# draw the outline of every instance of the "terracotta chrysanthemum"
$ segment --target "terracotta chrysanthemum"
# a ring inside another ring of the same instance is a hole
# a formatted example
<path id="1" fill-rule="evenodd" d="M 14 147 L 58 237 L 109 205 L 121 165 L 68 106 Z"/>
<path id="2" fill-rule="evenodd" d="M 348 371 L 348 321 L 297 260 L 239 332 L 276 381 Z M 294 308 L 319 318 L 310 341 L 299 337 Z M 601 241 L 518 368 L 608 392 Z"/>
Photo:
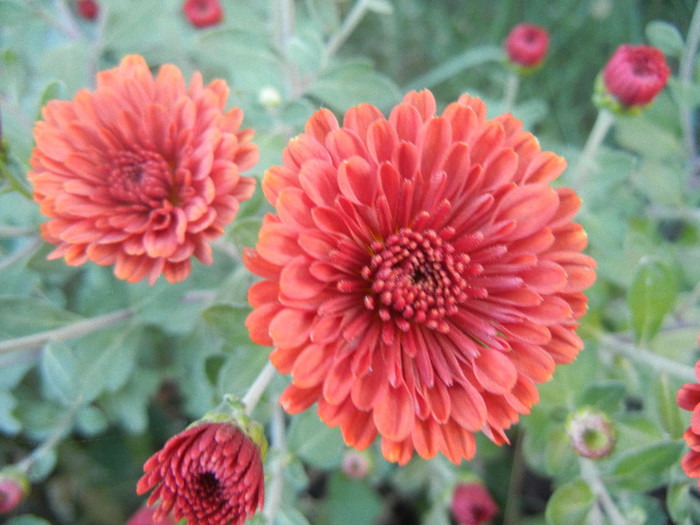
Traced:
<path id="1" fill-rule="evenodd" d="M 347 111 L 341 128 L 331 112 L 322 108 L 308 121 L 305 132 L 291 141 L 283 153 L 284 166 L 273 167 L 264 174 L 263 191 L 278 213 L 266 215 L 256 248 L 243 253 L 246 266 L 263 279 L 248 290 L 253 310 L 246 322 L 254 342 L 275 347 L 269 358 L 279 371 L 293 378 L 280 399 L 287 412 L 297 413 L 318 402 L 318 414 L 329 426 L 339 426 L 347 444 L 362 450 L 381 434 L 383 455 L 404 465 L 415 452 L 428 459 L 440 451 L 455 463 L 475 454 L 475 432 L 482 431 L 499 445 L 507 441 L 504 431 L 539 399 L 535 384 L 550 379 L 556 364 L 572 362 L 583 344 L 574 330 L 587 307 L 583 290 L 594 282 L 595 261 L 581 252 L 588 242 L 582 227 L 571 220 L 581 203 L 573 190 L 548 185 L 566 168 L 564 159 L 541 150 L 535 137 L 521 129 L 521 122 L 507 114 L 487 121 L 484 102 L 464 94 L 438 117 L 431 92 L 409 93 L 386 119 L 376 107 L 364 103 Z"/>
<path id="2" fill-rule="evenodd" d="M 545 58 L 549 45 L 549 35 L 546 30 L 538 26 L 531 24 L 523 23 L 515 26 L 508 35 L 504 43 L 505 50 L 509 60 L 513 65 L 525 68 L 533 68 L 539 66 Z"/>
<path id="3" fill-rule="evenodd" d="M 607 63 L 602 73 L 604 86 L 607 92 L 623 105 L 628 107 L 643 106 L 650 103 L 666 85 L 670 72 L 662 52 L 654 47 L 642 45 L 636 46 L 625 44 L 619 46 Z"/>
<path id="4" fill-rule="evenodd" d="M 222 422 L 203 422 L 189 428 L 168 440 L 162 450 L 152 456 L 144 465 L 144 474 L 137 484 L 137 493 L 142 494 L 155 488 L 148 501 L 149 506 L 160 500 L 153 519 L 164 519 L 171 511 L 177 522 L 184 517 L 189 524 L 210 525 L 241 525 L 264 504 L 264 477 L 260 449 L 243 431 L 233 424 Z"/>
<path id="5" fill-rule="evenodd" d="M 141 56 L 134 55 L 125 57 L 118 67 L 98 74 L 96 91 L 81 90 L 72 101 L 51 101 L 42 109 L 43 120 L 37 123 L 34 132 L 36 141 L 29 178 L 34 187 L 34 197 L 49 220 L 41 226 L 46 241 L 59 246 L 49 255 L 50 260 L 63 257 L 69 265 L 79 265 L 89 260 L 101 265 L 113 265 L 116 277 L 135 283 L 147 277 L 152 285 L 161 273 L 171 282 L 181 281 L 189 275 L 193 255 L 206 264 L 212 263 L 210 241 L 220 236 L 237 213 L 240 202 L 250 197 L 254 189 L 254 178 L 241 176 L 240 172 L 252 167 L 258 160 L 257 146 L 251 142 L 253 130 L 239 130 L 244 113 L 238 108 L 223 112 L 229 90 L 224 80 L 216 80 L 204 87 L 200 73 L 195 73 L 188 87 L 179 69 L 172 65 L 163 65 L 155 79 Z"/>
<path id="6" fill-rule="evenodd" d="M 460 525 L 481 525 L 490 521 L 498 512 L 498 507 L 486 487 L 480 483 L 476 482 L 470 482 L 468 483 L 461 483 L 456 486 L 452 498 L 451 507 L 452 513 L 456 521 Z"/>
<path id="7" fill-rule="evenodd" d="M 681 465 L 685 473 L 692 478 L 698 479 L 698 485 L 700 488 L 700 383 L 688 383 L 682 386 L 677 395 L 677 402 L 680 407 L 685 410 L 692 411 L 690 427 L 684 432 L 684 438 L 690 449 L 682 458 Z M 700 360 L 695 363 L 695 373 L 698 380 L 700 382 Z"/>

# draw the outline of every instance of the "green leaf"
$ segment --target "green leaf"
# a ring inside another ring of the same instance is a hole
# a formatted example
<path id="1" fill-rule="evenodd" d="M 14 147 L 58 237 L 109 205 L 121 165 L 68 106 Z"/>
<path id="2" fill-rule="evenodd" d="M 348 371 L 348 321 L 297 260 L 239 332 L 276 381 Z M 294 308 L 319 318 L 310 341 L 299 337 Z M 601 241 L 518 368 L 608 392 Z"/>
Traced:
<path id="1" fill-rule="evenodd" d="M 586 388 L 581 397 L 581 406 L 591 406 L 609 414 L 614 412 L 619 409 L 626 393 L 626 389 L 624 383 L 620 381 L 613 380 L 609 381 L 602 381 L 594 384 Z"/>
<path id="2" fill-rule="evenodd" d="M 26 475 L 31 483 L 39 483 L 48 477 L 53 471 L 56 465 L 57 459 L 57 454 L 55 448 L 43 450 L 35 459 Z"/>
<path id="3" fill-rule="evenodd" d="M 25 514 L 27 515 L 18 516 L 11 519 L 5 525 L 51 525 L 51 523 L 45 519 L 29 514 Z"/>
<path id="4" fill-rule="evenodd" d="M 452 523 L 450 519 L 449 513 L 446 507 L 442 505 L 434 505 L 427 514 L 422 521 L 423 525 L 449 525 Z"/>
<path id="5" fill-rule="evenodd" d="M 685 447 L 684 443 L 676 443 L 662 442 L 621 454 L 620 458 L 615 464 L 611 473 L 611 478 L 618 484 L 632 490 L 643 491 L 651 490 L 665 483 L 665 471 L 679 461 Z"/>
<path id="6" fill-rule="evenodd" d="M 66 87 L 64 83 L 60 81 L 52 81 L 44 89 L 40 98 L 38 107 L 38 111 L 36 116 L 36 120 L 42 119 L 41 110 L 49 101 L 56 99 L 62 99 L 65 95 Z"/>
<path id="7" fill-rule="evenodd" d="M 152 370 L 142 369 L 136 369 L 135 373 L 131 376 L 129 382 L 119 391 L 101 399 L 101 404 L 110 420 L 117 419 L 126 431 L 133 434 L 139 434 L 145 431 L 148 421 L 148 410 L 149 399 L 156 391 L 160 382 L 158 374 Z"/>
<path id="8" fill-rule="evenodd" d="M 76 413 L 76 429 L 83 435 L 89 437 L 99 434 L 105 431 L 108 426 L 108 422 L 103 412 L 93 405 L 85 405 Z"/>
<path id="9" fill-rule="evenodd" d="M 393 13 L 393 7 L 391 3 L 386 0 L 367 0 L 366 4 L 368 9 L 369 10 L 380 14 L 389 15 Z"/>
<path id="10" fill-rule="evenodd" d="M 76 354 L 79 358 L 79 393 L 81 397 L 81 401 L 87 403 L 99 396 L 103 391 L 114 392 L 123 386 L 128 379 L 134 367 L 136 352 L 142 341 L 140 331 L 126 330 L 118 328 L 97 333 L 82 339 L 76 346 Z"/>
<path id="11" fill-rule="evenodd" d="M 307 410 L 295 416 L 292 420 L 288 433 L 288 446 L 289 450 L 307 464 L 322 469 L 336 468 L 340 463 L 344 446 L 343 440 L 338 429 L 326 426 L 313 411 Z"/>
<path id="12" fill-rule="evenodd" d="M 72 348 L 60 342 L 50 342 L 44 347 L 39 363 L 39 367 L 45 396 L 51 400 L 56 400 L 66 405 L 70 404 L 75 400 L 78 393 L 78 377 L 76 373 L 78 363 Z"/>
<path id="13" fill-rule="evenodd" d="M 637 342 L 644 343 L 652 339 L 659 329 L 665 316 L 670 310 L 676 297 L 677 289 L 677 281 L 674 272 L 658 259 L 646 256 L 639 261 L 627 296 L 627 300 L 631 315 L 632 326 L 635 332 Z"/>
<path id="14" fill-rule="evenodd" d="M 62 81 L 65 85 L 65 95 L 71 98 L 79 90 L 84 88 L 92 83 L 92 73 L 89 68 L 93 62 L 92 47 L 86 40 L 76 40 L 68 43 L 53 47 L 41 56 L 40 69 L 47 78 L 57 81 Z"/>
<path id="15" fill-rule="evenodd" d="M 274 525 L 309 525 L 309 521 L 305 517 L 298 509 L 288 506 L 284 506 L 275 514 Z M 262 523 L 267 523 L 266 521 Z"/>
<path id="16" fill-rule="evenodd" d="M 23 336 L 47 330 L 55 329 L 75 321 L 82 320 L 82 317 L 62 309 L 43 300 L 29 297 L 0 296 L 0 335 L 5 338 Z"/>
<path id="17" fill-rule="evenodd" d="M 355 525 L 373 525 L 382 509 L 382 503 L 377 494 L 364 482 L 349 478 L 337 470 L 331 476 L 328 488 L 329 494 L 325 506 L 330 525 L 346 525 L 351 523 Z"/>
<path id="18" fill-rule="evenodd" d="M 396 104 L 400 99 L 400 93 L 396 85 L 387 77 L 373 70 L 370 64 L 363 62 L 350 62 L 328 69 L 313 82 L 307 89 L 305 94 L 320 101 L 323 105 L 339 112 L 344 112 L 350 107 L 366 102 L 382 108 L 388 108 Z"/>
<path id="19" fill-rule="evenodd" d="M 685 425 L 681 416 L 681 410 L 676 401 L 678 389 L 670 380 L 667 373 L 660 373 L 654 383 L 653 394 L 653 399 L 656 406 L 656 411 L 662 427 L 673 439 L 679 439 L 683 434 L 685 429 Z"/>
<path id="20" fill-rule="evenodd" d="M 660 20 L 655 20 L 647 24 L 645 31 L 646 36 L 651 45 L 659 49 L 668 57 L 680 57 L 684 50 L 685 45 L 681 33 L 673 24 Z"/>
<path id="21" fill-rule="evenodd" d="M 31 16 L 28 2 L 16 0 L 0 0 L 0 20 L 3 25 L 11 26 L 25 21 L 27 17 Z"/>
<path id="22" fill-rule="evenodd" d="M 283 84 L 280 79 L 285 78 L 284 67 L 281 59 L 271 48 L 264 32 L 257 33 L 250 30 L 245 30 L 225 28 L 203 33 L 198 42 L 198 55 L 202 61 L 222 71 L 238 89 L 256 93 L 264 87 L 273 86 L 282 92 Z"/>
<path id="23" fill-rule="evenodd" d="M 682 106 L 686 106 L 691 109 L 700 105 L 700 86 L 696 83 L 688 83 L 680 81 L 677 77 L 670 77 L 668 81 L 668 86 L 675 101 Z"/>
<path id="24" fill-rule="evenodd" d="M 641 116 L 618 118 L 615 124 L 615 138 L 621 146 L 637 153 L 646 158 L 665 159 L 683 157 L 684 153 L 683 145 L 673 130 L 652 121 L 645 115 Z"/>
<path id="25" fill-rule="evenodd" d="M 670 206 L 679 206 L 684 205 L 687 198 L 686 168 L 679 163 L 645 157 L 631 178 L 634 187 L 655 204 Z M 658 175 L 664 173 L 663 177 Z"/>
<path id="26" fill-rule="evenodd" d="M 15 408 L 17 404 L 17 400 L 15 398 L 10 392 L 0 391 L 0 431 L 9 435 L 14 435 L 20 432 L 22 426 L 20 421 L 13 414 Z"/>
<path id="27" fill-rule="evenodd" d="M 545 515 L 547 525 L 585 525 L 587 522 L 587 517 L 594 504 L 594 496 L 588 484 L 582 480 L 576 480 L 560 487 L 556 490 L 547 503 Z"/>

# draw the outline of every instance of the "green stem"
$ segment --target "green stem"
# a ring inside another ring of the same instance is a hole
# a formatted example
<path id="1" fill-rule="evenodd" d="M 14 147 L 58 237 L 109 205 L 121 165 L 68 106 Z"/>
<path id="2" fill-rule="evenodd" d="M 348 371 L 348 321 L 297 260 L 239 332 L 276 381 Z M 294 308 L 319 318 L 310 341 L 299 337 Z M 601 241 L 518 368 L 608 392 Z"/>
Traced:
<path id="1" fill-rule="evenodd" d="M 503 60 L 503 52 L 501 48 L 496 46 L 484 46 L 476 49 L 472 49 L 454 57 L 435 68 L 409 82 L 406 87 L 406 90 L 416 90 L 433 87 L 451 78 L 469 68 L 481 65 L 488 62 Z"/>
<path id="2" fill-rule="evenodd" d="M 679 68 L 679 81 L 684 87 L 688 87 L 692 84 L 693 67 L 700 42 L 700 0 L 696 5 L 690 24 L 685 47 L 681 57 Z M 682 98 L 680 105 L 680 118 L 683 131 L 686 150 L 692 165 L 692 161 L 696 158 L 697 150 L 695 142 L 693 110 Z M 696 175 L 697 170 L 691 167 L 693 175 L 690 179 L 691 188 L 697 185 Z"/>
<path id="3" fill-rule="evenodd" d="M 579 159 L 575 173 L 572 180 L 574 189 L 580 189 L 582 186 L 590 168 L 594 164 L 597 151 L 615 120 L 614 114 L 604 108 L 599 113 Z"/>
<path id="4" fill-rule="evenodd" d="M 608 350 L 616 354 L 623 356 L 632 361 L 644 364 L 659 372 L 663 371 L 679 379 L 689 382 L 696 382 L 694 368 L 657 355 L 649 351 L 610 335 L 600 334 L 599 336 L 601 344 Z"/>
<path id="5" fill-rule="evenodd" d="M 36 228 L 31 228 L 16 226 L 4 225 L 0 225 L 0 238 L 8 238 L 28 236 L 38 233 L 37 232 Z"/>
<path id="6" fill-rule="evenodd" d="M 276 452 L 275 457 L 276 462 L 272 470 L 271 480 L 269 484 L 269 489 L 266 495 L 266 502 L 264 510 L 264 515 L 268 524 L 273 525 L 275 522 L 275 516 L 281 503 L 284 486 L 284 470 L 287 454 L 285 435 L 285 429 L 284 414 L 281 406 L 276 402 L 273 412 L 271 424 L 272 444 Z"/>
<path id="7" fill-rule="evenodd" d="M 524 431 L 519 427 L 514 446 L 512 463 L 507 495 L 506 505 L 503 516 L 503 525 L 518 525 L 521 521 L 520 511 L 521 503 L 522 484 L 524 477 L 525 468 L 522 450 L 524 435 Z"/>
<path id="8" fill-rule="evenodd" d="M 504 98 L 503 107 L 503 112 L 511 112 L 515 104 L 516 99 L 519 88 L 520 81 L 520 77 L 517 73 L 511 72 L 508 77 L 506 81 Z"/>
<path id="9" fill-rule="evenodd" d="M 135 312 L 131 307 L 111 313 L 92 318 L 82 320 L 60 328 L 26 336 L 16 338 L 0 342 L 0 355 L 18 351 L 38 348 L 44 345 L 50 341 L 61 341 L 80 337 L 103 329 L 127 320 L 133 316 Z"/>
<path id="10" fill-rule="evenodd" d="M 42 456 L 56 447 L 68 434 L 72 428 L 75 416 L 81 404 L 77 400 L 66 413 L 52 433 L 40 446 L 33 450 L 31 454 L 25 458 L 16 465 L 16 469 L 24 475 L 28 475 L 30 471 L 35 464 Z"/>
<path id="11" fill-rule="evenodd" d="M 40 248 L 43 244 L 43 240 L 37 237 L 28 244 L 21 249 L 14 253 L 0 260 L 0 272 L 4 270 L 16 262 L 20 260 L 26 256 L 32 254 Z"/>
<path id="12" fill-rule="evenodd" d="M 249 388 L 242 400 L 247 415 L 251 415 L 254 409 L 275 373 L 276 370 L 273 364 L 268 360 L 266 364 Z"/>
<path id="13" fill-rule="evenodd" d="M 12 175 L 4 162 L 0 159 L 0 178 L 3 178 L 10 182 L 10 184 L 14 189 L 18 191 L 24 196 L 30 199 L 34 198 L 33 197 L 31 189 L 25 184 Z"/>
<path id="14" fill-rule="evenodd" d="M 344 20 L 339 29 L 330 39 L 323 50 L 322 59 L 322 69 L 326 67 L 330 59 L 338 50 L 352 33 L 360 22 L 368 10 L 372 0 L 357 0 Z"/>
<path id="15" fill-rule="evenodd" d="M 600 478 L 598 471 L 594 463 L 590 460 L 586 458 L 580 458 L 581 477 L 587 482 L 596 498 L 600 504 L 612 525 L 626 525 L 627 521 L 615 504 L 607 490 L 606 486 Z"/>

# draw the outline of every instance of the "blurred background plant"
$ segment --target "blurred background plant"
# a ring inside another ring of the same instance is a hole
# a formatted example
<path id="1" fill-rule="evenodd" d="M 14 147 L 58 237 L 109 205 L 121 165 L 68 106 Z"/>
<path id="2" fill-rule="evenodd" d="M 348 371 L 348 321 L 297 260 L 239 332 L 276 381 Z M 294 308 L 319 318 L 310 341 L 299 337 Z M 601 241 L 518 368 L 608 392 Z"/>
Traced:
<path id="1" fill-rule="evenodd" d="M 559 182 L 569 186 L 598 112 L 592 101 L 595 78 L 620 43 L 647 43 L 662 50 L 673 72 L 667 88 L 642 115 L 617 116 L 577 190 L 585 202 L 577 219 L 589 233 L 589 252 L 598 262 L 598 281 L 587 293 L 590 308 L 579 331 L 587 345 L 573 364 L 558 368 L 553 380 L 540 388 L 540 403 L 508 433 L 513 446 L 498 448 L 480 436 L 476 458 L 456 467 L 440 456 L 428 462 L 416 458 L 403 468 L 386 462 L 374 446 L 351 462 L 338 430 L 325 427 L 312 410 L 289 418 L 275 404 L 288 379 L 275 375 L 253 415 L 266 426 L 272 446 L 266 462 L 266 511 L 251 522 L 280 524 L 450 524 L 453 492 L 460 482 L 478 480 L 488 489 L 500 510 L 491 523 L 516 524 L 633 523 L 700 523 L 700 493 L 680 468 L 688 417 L 674 399 L 682 383 L 693 382 L 700 320 L 700 173 L 695 116 L 700 103 L 697 52 L 700 18 L 694 1 L 577 0 L 512 2 L 485 0 L 316 0 L 222 1 L 223 18 L 199 29 L 183 14 L 183 1 L 97 0 L 91 3 L 62 0 L 0 0 L 0 107 L 2 122 L 0 175 L 0 464 L 31 483 L 31 490 L 7 517 L 11 524 L 124 524 L 144 503 L 134 490 L 145 460 L 169 438 L 217 404 L 226 393 L 242 397 L 266 364 L 268 351 L 251 343 L 243 322 L 250 310 L 245 296 L 253 277 L 241 266 L 241 248 L 253 245 L 267 206 L 259 188 L 214 247 L 214 266 L 194 264 L 191 276 L 183 283 L 130 284 L 115 279 L 110 268 L 88 263 L 76 268 L 45 258 L 51 248 L 39 238 L 40 215 L 25 176 L 33 144 L 32 129 L 42 106 L 52 98 L 72 99 L 78 89 L 94 87 L 95 72 L 115 66 L 126 53 L 141 53 L 152 67 L 174 62 L 187 78 L 198 69 L 207 81 L 223 77 L 232 89 L 228 104 L 245 110 L 244 127 L 254 127 L 262 159 L 252 171 L 256 177 L 281 160 L 281 150 L 320 105 L 340 114 L 355 103 L 370 102 L 387 112 L 408 89 L 431 88 L 442 107 L 466 91 L 485 100 L 491 116 L 502 113 L 509 74 L 501 44 L 513 25 L 533 22 L 549 31 L 549 50 L 540 70 L 521 78 L 512 111 L 547 149 L 566 157 L 570 167 Z M 581 409 L 603 414 L 615 433 L 614 448 L 597 460 L 576 455 L 566 424 Z"/>

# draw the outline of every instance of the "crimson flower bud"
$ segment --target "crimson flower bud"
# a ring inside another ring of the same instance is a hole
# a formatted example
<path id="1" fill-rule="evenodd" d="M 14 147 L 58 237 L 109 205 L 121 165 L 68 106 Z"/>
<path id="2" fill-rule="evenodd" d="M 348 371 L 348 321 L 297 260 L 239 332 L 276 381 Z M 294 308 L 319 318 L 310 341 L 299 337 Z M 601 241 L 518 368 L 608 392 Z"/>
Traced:
<path id="1" fill-rule="evenodd" d="M 642 107 L 652 102 L 657 95 L 666 85 L 670 72 L 662 52 L 654 47 L 642 45 L 636 46 L 625 44 L 619 46 L 605 66 L 602 73 L 602 82 L 605 92 L 621 105 L 622 109 Z"/>
<path id="2" fill-rule="evenodd" d="M 475 482 L 461 483 L 456 486 L 453 494 L 451 507 L 453 516 L 459 525 L 480 525 L 489 521 L 498 513 L 498 507 L 487 489 L 481 483 Z"/>
<path id="3" fill-rule="evenodd" d="M 549 44 L 549 35 L 547 31 L 541 27 L 531 24 L 523 23 L 515 26 L 511 31 L 507 37 L 504 44 L 506 53 L 511 64 L 517 67 L 528 69 L 536 68 L 542 63 L 546 55 Z"/>
<path id="4" fill-rule="evenodd" d="M 13 470 L 0 471 L 0 513 L 8 513 L 12 511 L 19 505 L 29 492 L 29 483 L 26 477 L 22 474 Z"/>
<path id="5" fill-rule="evenodd" d="M 183 5 L 183 12 L 192 25 L 199 28 L 215 25 L 221 22 L 223 18 L 223 12 L 219 0 L 186 0 Z"/>
<path id="6" fill-rule="evenodd" d="M 84 18 L 88 20 L 92 20 L 96 19 L 99 13 L 99 7 L 98 3 L 94 0 L 77 0 L 77 8 L 80 15 Z"/>
<path id="7" fill-rule="evenodd" d="M 187 522 L 210 525 L 242 525 L 247 518 L 263 507 L 264 499 L 264 477 L 262 461 L 268 446 L 261 426 L 245 415 L 241 405 L 226 399 L 227 409 L 214 411 L 167 441 L 163 448 L 146 461 L 143 475 L 137 485 L 137 493 L 142 494 L 154 488 L 148 500 L 149 507 L 160 499 L 160 503 L 154 514 L 154 519 L 162 519 L 171 512 L 177 522 L 185 517 Z"/>

